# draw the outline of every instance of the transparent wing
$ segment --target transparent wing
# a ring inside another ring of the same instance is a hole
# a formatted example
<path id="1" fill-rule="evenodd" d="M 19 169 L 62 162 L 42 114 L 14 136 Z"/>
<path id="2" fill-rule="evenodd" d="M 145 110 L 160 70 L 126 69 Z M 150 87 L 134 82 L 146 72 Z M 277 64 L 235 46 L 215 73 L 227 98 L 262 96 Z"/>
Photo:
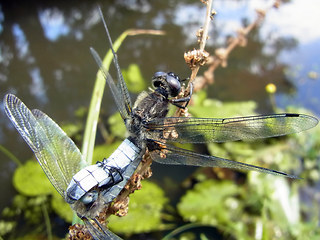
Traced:
<path id="1" fill-rule="evenodd" d="M 121 240 L 121 238 L 116 235 L 109 230 L 104 227 L 95 219 L 94 220 L 101 230 L 99 230 L 89 219 L 83 218 L 85 219 L 82 219 L 85 225 L 89 231 L 92 236 L 94 240 Z"/>
<path id="2" fill-rule="evenodd" d="M 93 56 L 99 67 L 101 72 L 106 80 L 110 89 L 116 104 L 122 118 L 125 119 L 129 118 L 130 115 L 132 110 L 131 107 L 131 103 L 129 95 L 127 92 L 126 85 L 125 88 L 126 89 L 124 93 L 123 90 L 117 86 L 116 85 L 113 79 L 109 73 L 109 72 L 104 69 L 101 58 L 100 57 L 96 51 L 92 48 L 90 48 L 90 50 Z"/>
<path id="3" fill-rule="evenodd" d="M 133 174 L 136 169 L 141 161 L 144 152 L 141 152 L 132 162 L 126 169 L 122 174 L 123 180 L 119 183 L 113 186 L 109 189 L 103 191 L 101 194 L 106 204 L 112 201 L 118 196 L 120 192 L 124 187 Z"/>
<path id="4" fill-rule="evenodd" d="M 216 119 L 214 118 L 194 118 L 178 117 L 166 118 L 148 122 L 145 126 L 151 133 L 151 138 L 156 138 L 159 132 L 163 132 L 160 137 L 167 140 L 183 143 L 223 142 L 241 140 L 250 140 L 285 135 L 300 132 L 312 128 L 318 124 L 318 119 L 311 116 L 300 114 L 291 114 L 285 113 L 283 114 L 264 115 L 256 116 Z"/>
<path id="5" fill-rule="evenodd" d="M 105 21 L 100 6 L 99 9 L 99 13 L 104 25 L 107 35 L 111 50 L 113 54 L 113 62 L 117 71 L 117 85 L 114 81 L 110 74 L 104 68 L 101 59 L 97 53 L 93 48 L 89 48 L 92 54 L 107 82 L 111 90 L 114 99 L 121 115 L 123 119 L 125 119 L 129 118 L 132 111 L 132 105 L 129 93 L 120 68 L 118 61 L 117 55 L 114 50 L 113 47 L 111 38 Z"/>
<path id="6" fill-rule="evenodd" d="M 64 197 L 64 192 L 68 185 L 73 175 L 80 170 L 80 163 L 82 159 L 80 151 L 72 141 L 55 122 L 39 110 L 33 110 L 33 114 L 22 101 L 12 94 L 9 94 L 4 97 L 5 111 L 11 121 L 21 135 L 34 153 L 43 170 L 57 191 Z"/>
<path id="7" fill-rule="evenodd" d="M 85 166 L 86 164 L 82 157 L 81 153 L 78 148 L 75 144 L 67 135 L 51 118 L 41 111 L 33 108 L 32 112 L 45 131 L 47 136 L 50 140 L 50 148 L 54 148 L 54 152 L 57 157 L 57 162 L 61 170 L 66 177 L 69 185 L 72 178 L 75 174 L 81 170 L 81 166 Z"/>
<path id="8" fill-rule="evenodd" d="M 150 152 L 151 158 L 155 161 L 162 164 L 183 165 L 195 166 L 208 167 L 214 167 L 227 168 L 239 170 L 252 171 L 257 171 L 269 174 L 277 175 L 286 177 L 291 178 L 299 178 L 299 177 L 292 175 L 279 171 L 265 168 L 240 162 L 234 161 L 213 156 L 204 155 L 183 149 L 164 143 L 158 141 L 154 141 L 149 148 Z"/>

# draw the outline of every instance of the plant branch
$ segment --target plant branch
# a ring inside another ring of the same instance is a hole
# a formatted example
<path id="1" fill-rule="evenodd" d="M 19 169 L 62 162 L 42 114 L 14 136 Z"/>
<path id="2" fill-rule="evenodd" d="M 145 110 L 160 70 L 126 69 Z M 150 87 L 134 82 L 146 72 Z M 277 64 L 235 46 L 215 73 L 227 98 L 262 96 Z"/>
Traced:
<path id="1" fill-rule="evenodd" d="M 200 45 L 200 52 L 203 52 L 205 48 L 206 42 L 208 38 L 209 25 L 211 17 L 212 1 L 213 0 L 209 0 L 205 2 L 206 6 L 206 13 L 203 28 L 199 31 L 201 31 L 200 40 L 199 39 Z M 190 82 L 192 83 L 196 77 L 197 74 L 200 68 L 200 64 L 197 64 L 192 70 L 190 78 Z"/>
<path id="2" fill-rule="evenodd" d="M 247 36 L 253 29 L 257 28 L 264 19 L 267 12 L 274 8 L 279 8 L 280 4 L 281 4 L 281 0 L 275 0 L 272 5 L 264 9 L 256 9 L 257 15 L 256 19 L 250 24 L 244 28 L 240 28 L 237 32 L 237 36 L 234 38 L 229 38 L 227 44 L 226 48 L 219 48 L 215 50 L 214 56 L 209 57 L 207 64 L 209 65 L 207 70 L 204 72 L 203 76 L 197 77 L 194 81 L 194 92 L 198 91 L 202 89 L 206 86 L 214 82 L 214 72 L 219 66 L 223 67 L 227 67 L 227 61 L 228 57 L 233 50 L 238 46 L 245 47 L 247 43 Z"/>

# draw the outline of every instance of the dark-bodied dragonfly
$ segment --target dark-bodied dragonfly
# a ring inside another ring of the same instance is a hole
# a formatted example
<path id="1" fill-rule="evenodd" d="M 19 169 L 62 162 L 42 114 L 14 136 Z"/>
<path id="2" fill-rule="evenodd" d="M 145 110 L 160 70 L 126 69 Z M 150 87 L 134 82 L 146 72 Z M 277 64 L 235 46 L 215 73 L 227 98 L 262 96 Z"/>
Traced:
<path id="1" fill-rule="evenodd" d="M 92 47 L 90 50 L 105 77 L 121 116 L 130 135 L 109 158 L 90 166 L 80 169 L 83 160 L 80 152 L 74 143 L 52 119 L 39 110 L 30 110 L 15 96 L 9 93 L 4 100 L 6 113 L 18 131 L 33 151 L 47 176 L 57 190 L 85 222 L 94 239 L 119 239 L 114 234 L 100 225 L 100 231 L 89 219 L 93 219 L 98 224 L 96 217 L 103 207 L 114 199 L 123 188 L 139 164 L 147 149 L 153 161 L 165 164 L 190 165 L 195 166 L 230 168 L 240 170 L 252 170 L 292 178 L 298 177 L 283 172 L 213 156 L 203 155 L 174 146 L 169 143 L 197 143 L 220 142 L 255 139 L 279 136 L 302 131 L 309 129 L 317 125 L 318 121 L 315 117 L 301 114 L 290 113 L 218 119 L 214 118 L 176 117 L 167 117 L 169 104 L 184 108 L 190 99 L 191 94 L 184 98 L 176 99 L 181 90 L 182 80 L 175 74 L 171 72 L 156 72 L 152 79 L 153 90 L 149 92 L 142 92 L 132 107 L 129 93 L 119 67 L 117 56 L 112 47 L 112 42 L 106 25 L 100 10 L 101 17 L 106 30 L 109 43 L 114 56 L 113 60 L 117 73 L 117 81 L 115 81 L 102 65 L 102 61 L 96 51 Z"/>

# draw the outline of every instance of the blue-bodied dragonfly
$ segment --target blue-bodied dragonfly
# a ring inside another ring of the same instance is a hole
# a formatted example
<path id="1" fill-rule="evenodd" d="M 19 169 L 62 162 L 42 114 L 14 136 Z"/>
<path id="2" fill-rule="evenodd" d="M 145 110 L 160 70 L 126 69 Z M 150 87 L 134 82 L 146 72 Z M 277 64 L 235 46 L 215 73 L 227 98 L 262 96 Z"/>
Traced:
<path id="1" fill-rule="evenodd" d="M 201 143 L 246 140 L 279 136 L 302 131 L 309 129 L 317 125 L 318 121 L 315 117 L 301 114 L 290 113 L 218 119 L 214 118 L 176 117 L 167 117 L 169 103 L 184 109 L 190 99 L 191 95 L 183 98 L 176 98 L 180 92 L 183 80 L 172 72 L 156 72 L 152 79 L 153 91 L 140 93 L 133 107 L 130 98 L 129 93 L 119 67 L 117 56 L 112 47 L 112 42 L 100 9 L 100 14 L 107 33 L 108 40 L 114 56 L 113 60 L 117 73 L 117 81 L 114 81 L 110 74 L 103 68 L 101 59 L 94 49 L 90 49 L 93 56 L 105 77 L 121 116 L 130 135 L 109 158 L 80 170 L 83 160 L 80 152 L 73 142 L 53 120 L 39 110 L 29 110 L 22 101 L 12 94 L 7 94 L 4 100 L 6 113 L 18 131 L 33 151 L 47 176 L 56 189 L 84 221 L 94 239 L 119 239 L 114 234 L 100 225 L 96 218 L 102 208 L 113 200 L 123 188 L 139 164 L 147 149 L 153 161 L 165 164 L 187 165 L 196 166 L 229 168 L 243 170 L 252 170 L 292 178 L 298 177 L 279 171 L 213 156 L 203 155 L 174 146 L 169 143 Z M 90 219 L 94 220 L 99 227 L 95 226 Z"/>

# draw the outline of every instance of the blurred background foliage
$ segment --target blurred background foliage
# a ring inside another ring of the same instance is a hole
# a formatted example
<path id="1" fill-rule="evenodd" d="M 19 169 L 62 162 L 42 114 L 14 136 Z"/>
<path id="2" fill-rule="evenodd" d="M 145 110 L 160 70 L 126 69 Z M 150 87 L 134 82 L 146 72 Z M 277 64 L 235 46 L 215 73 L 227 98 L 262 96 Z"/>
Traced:
<path id="1" fill-rule="evenodd" d="M 301 133 L 288 136 L 251 142 L 231 142 L 220 144 L 213 143 L 203 146 L 188 146 L 196 151 L 296 174 L 304 179 L 294 180 L 253 172 L 238 172 L 226 169 L 175 167 L 152 165 L 155 177 L 142 181 L 142 188 L 130 196 L 129 215 L 120 218 L 113 216 L 109 218 L 109 228 L 126 239 L 294 239 L 320 239 L 319 220 L 319 168 L 320 130 L 319 126 L 314 129 Z M 261 50 L 265 43 L 256 29 L 249 38 L 248 48 L 237 49 L 230 57 L 229 66 L 215 74 L 216 84 L 193 95 L 189 110 L 192 115 L 198 117 L 225 117 L 253 115 L 262 112 L 294 112 L 315 114 L 297 104 L 288 107 L 289 98 L 281 97 L 281 106 L 276 105 L 279 100 L 278 93 L 290 95 L 294 84 L 286 80 L 296 74 L 271 55 L 266 55 Z M 72 220 L 72 211 L 49 182 L 36 160 L 32 158 L 28 160 L 21 159 L 21 163 L 17 163 L 11 180 L 15 190 L 12 201 L 2 209 L 0 224 L 0 235 L 5 239 L 63 239 Z M 118 113 L 112 114 L 103 110 L 98 125 L 98 138 L 93 157 L 94 163 L 109 156 L 119 145 L 126 136 L 126 129 Z M 151 84 L 142 76 L 147 76 L 142 63 L 150 61 L 152 63 L 157 60 L 146 57 L 138 53 L 140 63 L 129 63 L 122 69 L 130 92 L 136 94 L 147 88 Z M 87 110 L 87 103 L 81 100 L 82 104 L 72 108 L 72 116 L 63 118 L 59 123 L 69 136 L 79 145 L 82 141 Z M 293 41 L 274 41 L 275 52 L 293 48 L 297 43 Z M 175 171 L 174 175 L 180 175 L 180 181 L 174 177 L 158 176 L 157 170 L 166 172 Z M 247 66 L 258 65 L 266 67 L 257 74 Z M 263 89 L 271 79 L 275 88 Z M 173 46 L 179 45 L 179 40 L 171 38 Z M 243 94 L 237 94 L 239 84 L 247 85 L 240 89 Z M 193 5 L 193 11 L 197 11 L 201 4 Z M 243 77 L 250 80 L 246 83 L 239 83 Z M 251 100 L 251 91 L 255 91 L 256 97 Z M 33 105 L 24 100 L 30 108 Z M 312 71 L 311 77 L 317 79 Z M 151 72 L 157 70 L 154 65 Z M 166 48 L 164 55 L 169 55 Z M 121 21 L 127 22 L 124 16 Z M 21 143 L 14 145 L 19 148 Z M 116 105 L 110 101 L 109 105 Z M 223 101 L 216 99 L 229 99 Z M 176 54 L 177 48 L 172 53 Z"/>

